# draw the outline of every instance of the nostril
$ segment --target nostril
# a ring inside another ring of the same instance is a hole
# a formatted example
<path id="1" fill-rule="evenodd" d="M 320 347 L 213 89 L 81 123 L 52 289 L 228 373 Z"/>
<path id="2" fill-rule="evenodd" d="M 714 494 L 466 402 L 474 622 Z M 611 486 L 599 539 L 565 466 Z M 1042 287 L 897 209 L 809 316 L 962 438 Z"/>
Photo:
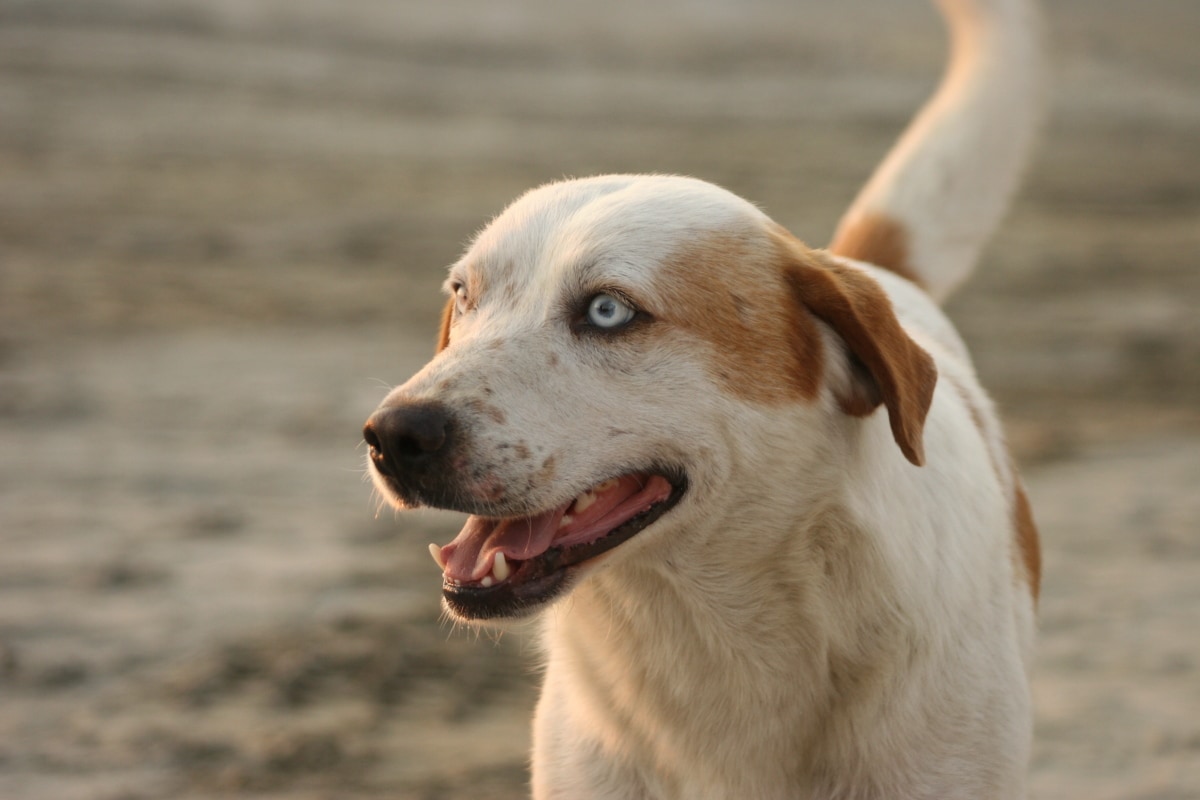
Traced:
<path id="1" fill-rule="evenodd" d="M 379 438 L 374 429 L 370 421 L 364 427 L 362 433 L 363 439 L 371 450 L 377 451 L 381 449 L 381 444 Z"/>
<path id="2" fill-rule="evenodd" d="M 395 454 L 399 459 L 410 460 L 419 457 L 426 453 L 435 452 L 438 448 L 431 443 L 431 441 L 410 435 L 398 437 L 393 444 Z"/>

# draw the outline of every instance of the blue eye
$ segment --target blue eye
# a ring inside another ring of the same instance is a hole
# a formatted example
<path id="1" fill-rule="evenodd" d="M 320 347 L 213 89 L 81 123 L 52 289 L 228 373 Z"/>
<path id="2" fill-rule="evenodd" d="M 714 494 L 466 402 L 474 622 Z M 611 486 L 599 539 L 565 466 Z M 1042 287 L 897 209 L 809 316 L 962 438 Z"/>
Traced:
<path id="1" fill-rule="evenodd" d="M 591 299 L 587 312 L 587 321 L 593 326 L 603 329 L 614 329 L 627 324 L 636 316 L 636 311 L 624 302 L 610 294 L 599 294 Z"/>

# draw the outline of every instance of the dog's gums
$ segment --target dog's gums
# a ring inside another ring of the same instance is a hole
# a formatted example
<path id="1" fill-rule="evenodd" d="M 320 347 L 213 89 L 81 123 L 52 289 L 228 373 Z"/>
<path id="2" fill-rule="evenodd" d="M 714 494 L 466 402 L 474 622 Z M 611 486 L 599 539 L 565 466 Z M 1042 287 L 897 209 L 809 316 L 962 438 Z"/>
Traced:
<path id="1" fill-rule="evenodd" d="M 535 516 L 500 519 L 471 516 L 455 540 L 446 546 L 430 545 L 430 553 L 444 575 L 443 593 L 450 611 L 463 619 L 481 619 L 520 615 L 549 601 L 561 592 L 575 568 L 631 539 L 676 505 L 685 492 L 685 482 L 653 474 L 629 474 L 601 482 L 567 502 Z"/>

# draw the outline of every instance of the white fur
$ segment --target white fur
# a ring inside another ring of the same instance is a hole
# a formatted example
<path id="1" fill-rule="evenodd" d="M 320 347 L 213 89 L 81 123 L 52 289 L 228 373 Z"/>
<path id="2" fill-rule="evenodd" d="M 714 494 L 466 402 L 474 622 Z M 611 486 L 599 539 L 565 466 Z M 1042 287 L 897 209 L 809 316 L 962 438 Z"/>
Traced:
<path id="1" fill-rule="evenodd" d="M 767 242 L 772 223 L 750 203 L 693 178 L 612 176 L 542 186 L 516 201 L 481 234 L 450 275 L 466 286 L 473 305 L 454 322 L 450 345 L 383 404 L 435 401 L 460 411 L 471 426 L 463 498 L 504 488 L 505 513 L 532 513 L 564 502 L 598 481 L 651 462 L 679 465 L 690 480 L 684 500 L 646 530 L 590 564 L 568 594 L 544 611 L 541 628 L 547 666 L 534 726 L 533 793 L 535 798 L 1015 798 L 1023 796 L 1031 726 L 1027 675 L 1035 604 L 1014 545 L 1013 496 L 1016 485 L 994 414 L 954 328 L 926 293 L 890 272 L 844 260 L 882 285 L 908 335 L 935 359 L 939 378 L 924 428 L 925 466 L 917 467 L 900 453 L 883 408 L 864 418 L 847 415 L 838 404 L 839 387 L 855 379 L 837 332 L 821 324 L 819 346 L 827 368 L 818 396 L 805 402 L 758 402 L 715 378 L 713 347 L 681 325 L 664 322 L 636 346 L 575 336 L 563 309 L 598 291 L 617 286 L 652 309 L 703 316 L 704 306 L 682 308 L 664 267 L 669 256 L 714 236 Z M 1006 143 L 992 162 L 993 135 L 971 145 L 1001 103 L 1014 103 L 995 52 L 985 52 L 985 71 L 953 79 L 922 123 L 854 206 L 896 212 L 915 236 L 914 265 L 940 297 L 968 268 L 1011 185 L 1016 158 Z M 978 17 L 982 41 L 1020 41 L 1026 2 L 948 2 L 956 18 Z M 763 292 L 743 299 L 751 314 L 776 308 L 775 265 L 751 260 L 738 268 L 762 277 Z M 946 174 L 954 174 L 956 218 L 929 211 Z M 724 278 L 697 269 L 697 278 L 721 284 Z M 991 199 L 962 203 L 970 189 Z"/>

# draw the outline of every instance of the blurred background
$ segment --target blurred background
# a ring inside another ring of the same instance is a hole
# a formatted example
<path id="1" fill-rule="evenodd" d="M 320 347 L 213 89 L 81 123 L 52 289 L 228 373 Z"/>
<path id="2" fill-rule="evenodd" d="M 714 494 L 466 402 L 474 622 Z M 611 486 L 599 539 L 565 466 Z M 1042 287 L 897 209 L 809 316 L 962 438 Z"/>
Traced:
<path id="1" fill-rule="evenodd" d="M 839 214 L 937 79 L 945 44 L 938 18 L 921 0 L 610 0 L 604 4 L 557 0 L 0 0 L 0 797 L 24 800 L 191 798 L 514 798 L 524 796 L 536 658 L 529 637 L 458 632 L 438 619 L 439 578 L 424 545 L 453 535 L 455 515 L 378 513 L 362 474 L 361 424 L 380 399 L 431 355 L 444 271 L 473 233 L 524 189 L 558 177 L 616 171 L 680 172 L 710 179 L 750 199 L 811 244 L 824 245 Z M 1044 136 L 1022 192 L 975 278 L 949 306 L 1006 418 L 1046 546 L 1031 791 L 1033 798 L 1200 798 L 1200 220 L 1200 5 L 1193 0 L 1048 0 L 1054 87 Z"/>

